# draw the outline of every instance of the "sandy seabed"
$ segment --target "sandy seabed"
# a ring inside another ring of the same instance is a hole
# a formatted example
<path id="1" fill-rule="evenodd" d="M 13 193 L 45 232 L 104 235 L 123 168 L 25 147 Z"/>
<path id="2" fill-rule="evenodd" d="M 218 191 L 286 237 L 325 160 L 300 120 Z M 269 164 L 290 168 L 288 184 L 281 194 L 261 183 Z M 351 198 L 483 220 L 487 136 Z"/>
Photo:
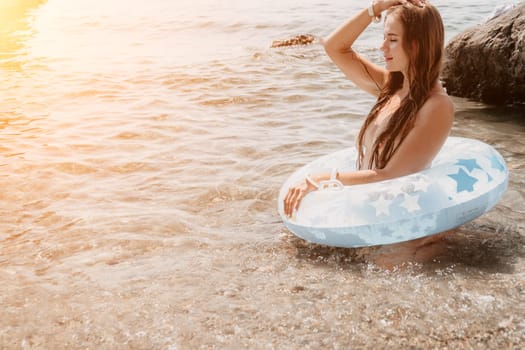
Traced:
<path id="1" fill-rule="evenodd" d="M 45 256 L 35 257 L 35 264 L 18 266 L 3 261 L 0 275 L 2 312 L 0 323 L 0 344 L 3 349 L 319 349 L 379 348 L 448 349 L 521 349 L 525 341 L 524 228 L 511 227 L 504 231 L 495 230 L 491 218 L 499 214 L 493 213 L 464 226 L 446 241 L 447 251 L 434 262 L 423 265 L 410 265 L 395 271 L 383 270 L 365 262 L 370 249 L 338 249 L 309 244 L 294 237 L 284 229 L 275 240 L 224 245 L 190 239 L 176 243 L 168 239 L 115 241 L 114 254 L 108 254 L 94 246 L 63 247 L 48 251 Z M 84 250 L 85 259 L 67 259 L 67 249 Z M 17 246 L 18 255 L 30 249 L 37 243 L 27 241 Z"/>

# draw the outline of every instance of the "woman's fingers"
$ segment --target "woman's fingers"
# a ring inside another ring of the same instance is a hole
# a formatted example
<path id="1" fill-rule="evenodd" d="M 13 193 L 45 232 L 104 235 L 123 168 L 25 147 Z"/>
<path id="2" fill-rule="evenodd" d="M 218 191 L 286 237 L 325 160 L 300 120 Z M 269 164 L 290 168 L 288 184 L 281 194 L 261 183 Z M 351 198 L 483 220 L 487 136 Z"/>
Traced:
<path id="1" fill-rule="evenodd" d="M 300 190 L 297 195 L 294 202 L 295 202 L 294 206 L 292 210 L 293 213 L 293 211 L 298 209 L 302 199 L 303 198 L 305 193 L 304 190 Z"/>
<path id="2" fill-rule="evenodd" d="M 294 188 L 290 188 L 284 200 L 284 209 L 285 215 L 289 217 L 291 216 L 291 212 L 290 208 L 291 208 L 293 204 L 292 201 L 294 190 Z"/>
<path id="3" fill-rule="evenodd" d="M 284 199 L 284 212 L 286 216 L 291 217 L 295 209 L 296 211 L 299 207 L 303 197 L 309 192 L 314 189 L 306 180 L 302 180 L 304 181 L 299 182 L 293 186 L 289 188 L 289 189 Z"/>
<path id="4" fill-rule="evenodd" d="M 413 5 L 421 7 L 425 5 L 426 1 L 424 0 L 405 0 L 407 1 L 413 4 Z"/>
<path id="5" fill-rule="evenodd" d="M 301 194 L 300 188 L 295 187 L 292 193 L 290 204 L 289 207 L 289 214 L 290 218 L 292 216 L 294 211 L 296 208 L 298 199 L 300 198 Z"/>
<path id="6" fill-rule="evenodd" d="M 293 188 L 290 188 L 284 200 L 284 211 L 286 216 L 290 217 L 293 215 L 293 211 L 297 209 L 300 203 L 302 196 L 302 192 L 303 192 L 300 188 L 296 187 L 291 187 Z"/>
<path id="7" fill-rule="evenodd" d="M 389 9 L 391 7 L 396 5 L 400 5 L 406 2 L 408 0 L 385 0 L 381 1 L 373 2 L 375 3 L 374 7 L 375 11 L 378 11 L 378 15 L 384 11 Z"/>

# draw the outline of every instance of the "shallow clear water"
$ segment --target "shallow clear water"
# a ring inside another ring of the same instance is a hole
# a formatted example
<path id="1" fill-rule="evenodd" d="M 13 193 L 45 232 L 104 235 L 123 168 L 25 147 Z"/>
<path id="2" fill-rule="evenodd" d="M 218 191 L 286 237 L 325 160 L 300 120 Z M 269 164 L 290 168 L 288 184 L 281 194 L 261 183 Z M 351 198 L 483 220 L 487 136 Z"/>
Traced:
<path id="1" fill-rule="evenodd" d="M 0 320 L 0 344 L 2 348 L 135 348 L 176 349 L 199 348 L 332 348 L 400 346 L 498 348 L 517 347 L 525 341 L 524 301 L 525 123 L 523 110 L 496 108 L 455 98 L 457 114 L 452 134 L 480 139 L 495 146 L 505 158 L 511 173 L 509 189 L 495 210 L 464 226 L 447 241 L 448 250 L 434 263 L 393 272 L 383 271 L 366 263 L 367 250 L 325 248 L 300 241 L 285 229 L 278 217 L 276 201 L 280 185 L 294 169 L 315 158 L 351 144 L 373 100 L 355 88 L 330 62 L 319 45 L 271 49 L 270 42 L 304 33 L 324 36 L 368 1 L 227 1 L 195 0 L 111 1 L 21 0 L 16 10 L 5 4 L 1 16 L 0 94 L 0 272 L 2 316 Z M 444 18 L 448 38 L 482 21 L 495 9 L 492 1 L 435 1 Z M 357 48 L 380 63 L 381 26 L 375 25 L 361 37 Z"/>

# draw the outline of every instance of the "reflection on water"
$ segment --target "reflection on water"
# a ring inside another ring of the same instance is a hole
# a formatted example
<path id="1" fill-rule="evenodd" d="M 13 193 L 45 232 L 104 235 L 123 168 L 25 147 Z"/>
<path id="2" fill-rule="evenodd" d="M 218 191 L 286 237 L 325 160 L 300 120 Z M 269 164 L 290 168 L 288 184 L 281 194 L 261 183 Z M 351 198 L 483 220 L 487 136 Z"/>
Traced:
<path id="1" fill-rule="evenodd" d="M 0 68 L 12 70 L 20 70 L 21 60 L 24 55 L 23 50 L 24 42 L 31 34 L 31 29 L 29 15 L 35 8 L 48 0 L 5 0 L 0 2 Z"/>
<path id="2" fill-rule="evenodd" d="M 367 4 L 340 0 L 326 4 L 300 0 L 273 1 L 263 6 L 250 2 L 204 0 L 190 1 L 23 0 L 3 26 L 0 93 L 0 305 L 0 348 L 102 348 L 121 349 L 252 348 L 441 348 L 516 348 L 523 343 L 524 285 L 525 148 L 523 111 L 493 108 L 454 98 L 457 112 L 453 135 L 477 138 L 495 146 L 505 158 L 511 174 L 508 192 L 492 212 L 460 228 L 459 232 L 447 240 L 448 249 L 435 263 L 394 272 L 383 271 L 366 262 L 369 251 L 320 247 L 301 241 L 285 230 L 276 211 L 278 189 L 291 172 L 308 161 L 351 144 L 373 100 L 350 84 L 326 57 L 320 45 L 270 50 L 272 40 L 303 33 L 323 33 L 338 24 L 347 14 Z M 446 12 L 456 28 L 474 23 L 493 9 L 490 0 L 474 8 L 467 0 L 447 3 Z M 361 44 L 381 64 L 376 48 Z M 462 12 L 470 14 L 473 22 L 464 24 Z"/>

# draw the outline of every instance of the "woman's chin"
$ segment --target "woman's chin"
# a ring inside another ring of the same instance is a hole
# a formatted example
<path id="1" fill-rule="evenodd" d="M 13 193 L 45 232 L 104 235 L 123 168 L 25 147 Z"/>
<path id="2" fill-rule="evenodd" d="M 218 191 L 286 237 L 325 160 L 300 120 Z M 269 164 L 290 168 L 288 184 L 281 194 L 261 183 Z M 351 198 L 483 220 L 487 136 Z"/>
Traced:
<path id="1" fill-rule="evenodd" d="M 387 63 L 385 67 L 388 72 L 392 73 L 396 72 L 400 72 L 401 70 L 399 68 Z"/>

